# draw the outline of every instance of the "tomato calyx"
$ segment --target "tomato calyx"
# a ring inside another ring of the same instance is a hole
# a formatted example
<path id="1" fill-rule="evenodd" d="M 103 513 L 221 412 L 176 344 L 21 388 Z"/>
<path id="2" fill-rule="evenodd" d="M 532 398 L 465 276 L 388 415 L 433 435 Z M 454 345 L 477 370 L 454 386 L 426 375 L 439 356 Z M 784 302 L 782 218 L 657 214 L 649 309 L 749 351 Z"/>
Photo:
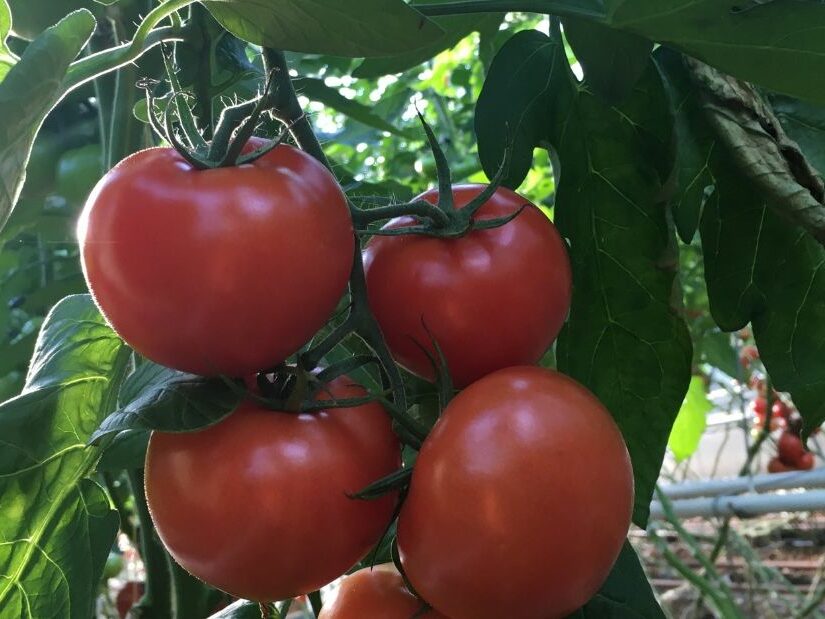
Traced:
<path id="1" fill-rule="evenodd" d="M 153 97 L 151 90 L 158 82 L 154 80 L 143 80 L 137 85 L 145 90 L 149 125 L 158 136 L 169 143 L 194 169 L 203 170 L 241 165 L 253 162 L 283 143 L 293 125 L 303 119 L 303 115 L 284 123 L 281 131 L 275 139 L 259 148 L 249 151 L 246 147 L 256 128 L 263 113 L 272 108 L 279 85 L 275 83 L 275 77 L 281 70 L 276 67 L 269 71 L 263 90 L 256 98 L 226 107 L 222 111 L 211 140 L 207 142 L 197 127 L 193 113 L 188 102 L 188 94 L 180 89 L 171 60 L 164 53 L 164 60 L 171 91 L 162 97 Z M 164 104 L 159 103 L 159 99 L 165 99 Z"/>
<path id="2" fill-rule="evenodd" d="M 386 236 L 419 235 L 449 239 L 460 238 L 474 231 L 494 229 L 505 225 L 520 215 L 530 204 L 526 203 L 508 215 L 489 219 L 479 219 L 475 217 L 480 208 L 490 200 L 501 186 L 509 168 L 514 142 L 508 137 L 502 163 L 488 186 L 477 196 L 461 208 L 455 208 L 452 189 L 452 175 L 445 155 L 432 129 L 419 110 L 418 115 L 435 160 L 438 183 L 438 198 L 435 204 L 419 199 L 411 202 L 367 209 L 351 207 L 357 234 Z M 404 216 L 412 217 L 415 223 L 398 227 L 377 229 L 368 227 L 369 223 Z"/>

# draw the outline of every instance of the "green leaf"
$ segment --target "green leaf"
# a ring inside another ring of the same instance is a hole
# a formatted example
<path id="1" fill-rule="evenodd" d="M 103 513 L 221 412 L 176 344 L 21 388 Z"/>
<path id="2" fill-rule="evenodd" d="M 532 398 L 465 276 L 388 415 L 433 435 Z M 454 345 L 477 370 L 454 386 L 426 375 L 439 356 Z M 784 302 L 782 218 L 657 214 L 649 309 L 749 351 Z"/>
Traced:
<path id="1" fill-rule="evenodd" d="M 694 342 L 700 353 L 700 360 L 726 373 L 727 375 L 745 382 L 746 378 L 743 374 L 743 369 L 736 350 L 732 344 L 730 334 L 717 330 L 703 334 L 701 342 Z"/>
<path id="2" fill-rule="evenodd" d="M 216 19 L 228 30 L 240 38 L 252 43 L 279 49 L 355 57 L 386 56 L 418 49 L 439 39 L 444 33 L 437 25 L 410 7 L 402 0 L 361 0 L 356 7 L 338 0 L 317 0 L 298 2 L 294 0 L 209 0 L 204 3 Z"/>
<path id="3" fill-rule="evenodd" d="M 338 89 L 327 86 L 322 79 L 316 78 L 300 77 L 294 79 L 293 83 L 298 94 L 319 102 L 359 122 L 371 127 L 413 140 L 415 135 L 401 130 L 377 114 L 369 107 L 357 101 L 347 98 L 340 93 Z"/>
<path id="4" fill-rule="evenodd" d="M 678 49 L 732 75 L 777 91 L 804 99 L 825 103 L 825 82 L 819 78 L 825 71 L 825 4 L 815 0 L 612 0 L 579 2 L 562 0 L 542 0 L 526 4 L 538 12 L 545 12 L 564 17 L 586 18 L 607 27 L 637 35 Z M 488 0 L 490 11 L 525 10 L 524 0 Z M 437 10 L 428 10 L 426 14 L 439 15 Z"/>
<path id="5" fill-rule="evenodd" d="M 671 204 L 676 229 L 683 242 L 690 243 L 696 233 L 704 206 L 714 189 L 714 179 L 709 166 L 709 159 L 717 145 L 717 139 L 703 119 L 703 111 L 694 98 L 686 96 L 692 87 L 684 68 L 682 54 L 661 46 L 656 51 L 654 58 L 661 71 L 666 75 L 665 83 L 671 102 L 671 108 L 675 118 L 675 141 L 677 145 L 675 171 L 676 192 L 672 199 Z"/>
<path id="6" fill-rule="evenodd" d="M 619 103 L 629 96 L 635 85 L 645 72 L 653 45 L 651 41 L 633 34 L 609 28 L 590 20 L 570 17 L 564 20 L 564 32 L 577 58 L 583 69 L 585 80 L 592 91 L 609 103 Z"/>
<path id="7" fill-rule="evenodd" d="M 668 444 L 677 461 L 680 462 L 694 454 L 706 427 L 706 415 L 713 409 L 713 405 L 707 398 L 704 380 L 701 376 L 693 376 L 686 395 L 673 426 Z"/>
<path id="8" fill-rule="evenodd" d="M 7 0 L 0 0 L 0 81 L 3 80 L 18 59 L 11 51 L 8 47 L 6 41 L 10 33 L 11 27 L 11 13 L 8 5 Z"/>
<path id="9" fill-rule="evenodd" d="M 634 519 L 639 525 L 647 521 L 648 507 L 659 473 L 671 427 L 688 385 L 692 353 L 688 330 L 671 305 L 676 270 L 675 243 L 662 203 L 663 183 L 669 172 L 669 146 L 671 121 L 661 80 L 651 64 L 634 92 L 620 108 L 609 108 L 585 90 L 578 90 L 564 125 L 557 128 L 556 144 L 563 169 L 555 204 L 556 223 L 570 242 L 575 285 L 570 317 L 557 345 L 558 367 L 590 388 L 612 412 L 624 435 L 633 463 L 636 491 Z"/>
<path id="10" fill-rule="evenodd" d="M 97 466 L 97 472 L 118 471 L 143 468 L 147 448 L 151 432 L 147 430 L 129 430 L 118 433 L 106 447 Z"/>
<path id="11" fill-rule="evenodd" d="M 754 187 L 760 189 L 778 214 L 802 226 L 825 245 L 825 184 L 820 176 L 804 157 L 797 144 L 786 135 L 779 121 L 758 91 L 751 85 L 721 73 L 705 64 L 688 58 L 687 67 L 692 79 L 701 93 L 702 108 L 720 142 L 726 146 L 727 156 Z"/>
<path id="12" fill-rule="evenodd" d="M 642 566 L 632 546 L 626 541 L 621 552 L 607 580 L 596 595 L 580 610 L 568 617 L 571 619 L 664 619 L 665 615 L 658 603 Z"/>
<path id="13" fill-rule="evenodd" d="M 752 182 L 733 161 L 727 149 L 717 148 L 708 162 L 715 181 L 715 190 L 705 206 L 700 225 L 710 309 L 715 322 L 725 331 L 735 331 L 751 323 L 760 356 L 777 390 L 790 392 L 803 418 L 806 433 L 825 422 L 825 378 L 820 371 L 825 350 L 825 249 L 801 228 L 780 217 L 770 208 L 764 191 Z M 694 87 L 680 94 L 680 99 L 698 96 Z M 690 80 L 682 79 L 679 83 L 691 86 Z M 672 69 L 687 72 L 682 66 Z M 703 116 L 696 122 L 708 122 Z"/>
<path id="14" fill-rule="evenodd" d="M 0 405 L 0 435 L 4 444 L 0 454 L 0 554 L 0 608 L 4 617 L 91 617 L 99 579 L 118 527 L 118 515 L 111 509 L 104 491 L 89 478 L 99 457 L 98 450 L 85 446 L 87 439 L 114 405 L 118 384 L 128 361 L 128 350 L 106 324 L 88 294 L 65 298 L 52 310 L 43 325 L 22 395 Z"/>
<path id="15" fill-rule="evenodd" d="M 124 382 L 120 398 L 121 406 L 101 423 L 100 427 L 91 436 L 90 442 L 97 443 L 105 436 L 127 430 L 158 430 L 170 432 L 183 432 L 197 430 L 217 423 L 231 413 L 241 400 L 242 386 L 225 382 L 222 378 L 206 378 L 173 370 L 150 362 L 143 362 Z"/>
<path id="16" fill-rule="evenodd" d="M 607 25 L 643 36 L 658 42 L 672 46 L 725 72 L 780 92 L 825 103 L 825 82 L 819 78 L 825 71 L 825 7 L 822 3 L 793 0 L 775 0 L 771 2 L 744 0 L 725 2 L 718 0 L 607 0 L 605 8 Z"/>
<path id="17" fill-rule="evenodd" d="M 561 175 L 555 202 L 556 225 L 568 240 L 575 284 L 570 318 L 557 343 L 558 368 L 590 388 L 612 413 L 626 440 L 633 464 L 636 487 L 635 522 L 644 524 L 672 425 L 690 379 L 691 346 L 687 328 L 671 305 L 676 269 L 675 240 L 662 203 L 665 182 L 671 171 L 670 145 L 672 120 L 662 82 L 652 62 L 629 98 L 619 107 L 609 107 L 571 76 L 562 44 L 537 32 L 520 32 L 508 41 L 492 64 L 484 89 L 505 91 L 508 96 L 481 98 L 478 106 L 495 106 L 496 111 L 477 109 L 477 129 L 480 116 L 492 123 L 528 117 L 540 99 L 543 122 L 535 112 L 535 122 L 521 124 L 524 144 L 551 144 L 560 157 Z M 504 151 L 504 140 L 478 140 L 482 161 L 495 161 Z"/>
<path id="18" fill-rule="evenodd" d="M 770 102 L 775 113 L 788 135 L 797 142 L 805 156 L 812 165 L 817 168 L 821 175 L 825 175 L 825 107 L 782 95 L 775 95 L 770 97 Z"/>
<path id="19" fill-rule="evenodd" d="M 805 422 L 806 433 L 822 424 L 825 419 L 825 381 L 821 369 L 825 351 L 825 321 L 825 250 L 803 230 L 778 217 L 768 206 L 761 192 L 754 190 L 721 155 L 713 163 L 720 200 L 707 206 L 703 215 L 700 230 L 705 251 L 705 268 L 712 314 L 717 323 L 727 331 L 738 330 L 751 321 L 760 356 L 778 391 L 789 391 Z"/>
<path id="20" fill-rule="evenodd" d="M 386 57 L 365 59 L 351 75 L 357 78 L 376 78 L 384 75 L 403 72 L 420 64 L 432 58 L 444 50 L 452 48 L 463 39 L 474 31 L 488 27 L 493 24 L 497 27 L 503 18 L 503 14 L 468 14 L 438 17 L 432 20 L 444 31 L 441 35 L 427 46 L 411 51 Z M 436 4 L 445 3 L 452 0 L 416 0 L 410 3 L 414 8 L 418 4 Z"/>
<path id="21" fill-rule="evenodd" d="M 27 47 L 20 60 L 8 72 L 0 84 L 0 185 L 0 230 L 4 226 L 20 193 L 25 177 L 25 167 L 32 149 L 34 139 L 45 117 L 63 94 L 62 83 L 69 65 L 85 45 L 95 27 L 94 17 L 88 10 L 79 10 L 70 14 L 55 26 L 49 28 Z"/>
<path id="22" fill-rule="evenodd" d="M 526 177 L 532 165 L 534 147 L 547 144 L 555 111 L 555 96 L 561 96 L 552 88 L 558 80 L 558 73 L 564 74 L 568 69 L 567 61 L 557 53 L 558 44 L 538 31 L 523 31 L 514 35 L 500 50 L 493 60 L 476 106 L 475 125 L 480 160 L 487 176 L 492 179 L 502 162 L 506 142 L 513 141 L 511 160 L 503 185 L 513 188 L 518 187 Z"/>

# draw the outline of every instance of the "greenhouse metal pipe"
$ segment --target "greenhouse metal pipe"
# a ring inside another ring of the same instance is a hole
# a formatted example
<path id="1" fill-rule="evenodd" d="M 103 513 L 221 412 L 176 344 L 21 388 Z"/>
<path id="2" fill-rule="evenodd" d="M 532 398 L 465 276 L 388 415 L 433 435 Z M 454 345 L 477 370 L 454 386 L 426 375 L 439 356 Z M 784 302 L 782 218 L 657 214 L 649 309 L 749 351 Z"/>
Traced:
<path id="1" fill-rule="evenodd" d="M 814 490 L 805 492 L 782 494 L 756 494 L 740 496 L 721 496 L 676 500 L 672 502 L 672 511 L 677 518 L 701 517 L 731 517 L 748 518 L 766 514 L 782 512 L 825 511 L 825 490 Z M 661 520 L 665 518 L 664 510 L 660 501 L 652 501 L 650 516 L 651 520 Z"/>
<path id="2" fill-rule="evenodd" d="M 785 473 L 765 474 L 707 481 L 694 481 L 675 484 L 662 485 L 661 489 L 671 500 L 677 500 L 698 497 L 706 497 L 724 495 L 735 495 L 751 492 L 762 493 L 782 489 L 809 488 L 825 488 L 825 467 L 809 471 L 794 471 Z"/>

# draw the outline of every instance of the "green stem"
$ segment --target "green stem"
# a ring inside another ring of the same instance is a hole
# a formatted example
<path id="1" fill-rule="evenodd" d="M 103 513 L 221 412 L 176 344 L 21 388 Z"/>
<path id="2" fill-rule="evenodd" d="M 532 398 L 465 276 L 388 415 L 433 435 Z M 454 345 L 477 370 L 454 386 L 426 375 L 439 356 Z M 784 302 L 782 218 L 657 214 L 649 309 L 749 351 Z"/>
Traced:
<path id="1" fill-rule="evenodd" d="M 95 97 L 97 101 L 100 138 L 104 153 L 108 152 L 109 136 L 115 88 L 115 78 L 111 75 L 102 75 L 94 79 Z M 92 54 L 109 48 L 116 43 L 112 21 L 105 19 L 98 24 L 98 28 L 90 40 L 89 47 Z"/>
<path id="2" fill-rule="evenodd" d="M 73 63 L 68 70 L 64 83 L 65 91 L 70 90 L 102 74 L 116 69 L 125 64 L 132 62 L 150 48 L 164 41 L 177 41 L 182 40 L 180 28 L 162 28 L 155 30 L 158 25 L 177 11 L 191 4 L 197 0 L 167 0 L 148 13 L 136 31 L 132 41 L 123 45 L 98 52 L 83 58 Z"/>
<path id="3" fill-rule="evenodd" d="M 333 329 L 333 331 L 315 346 L 300 356 L 300 364 L 303 369 L 307 371 L 312 371 L 318 366 L 326 355 L 348 335 L 354 330 L 354 321 L 349 317 Z"/>
<path id="4" fill-rule="evenodd" d="M 139 525 L 139 532 L 141 552 L 141 557 L 146 568 L 146 576 L 145 593 L 138 606 L 142 609 L 143 616 L 155 619 L 173 619 L 169 568 L 167 554 L 156 535 L 146 500 L 144 481 L 144 472 L 141 468 L 128 472 L 131 489 L 134 496 Z"/>
<path id="5" fill-rule="evenodd" d="M 274 72 L 271 98 L 274 115 L 282 122 L 291 126 L 290 131 L 296 141 L 301 148 L 320 162 L 332 172 L 332 168 L 313 130 L 309 120 L 303 112 L 289 74 L 289 69 L 284 55 L 282 51 L 264 47 L 263 54 L 264 66 L 267 73 Z"/>
<path id="6" fill-rule="evenodd" d="M 599 21 L 604 21 L 606 16 L 603 11 L 583 8 L 577 0 L 467 0 L 465 1 L 416 5 L 415 9 L 425 15 L 430 16 L 440 16 L 482 13 L 522 12 L 557 15 L 563 17 L 584 17 Z"/>
<path id="7" fill-rule="evenodd" d="M 133 110 L 138 97 L 138 90 L 135 85 L 138 78 L 138 67 L 131 63 L 122 67 L 116 74 L 109 130 L 107 132 L 109 138 L 105 151 L 105 171 L 109 170 L 118 162 L 141 147 L 143 125 L 135 118 Z M 115 21 L 115 31 L 117 38 L 123 34 L 123 26 Z"/>
<path id="8" fill-rule="evenodd" d="M 713 602 L 720 614 L 725 619 L 735 619 L 740 616 L 735 607 L 731 608 L 729 601 L 725 600 L 715 589 L 712 584 L 698 574 L 694 572 L 674 553 L 667 547 L 667 543 L 661 539 L 654 533 L 652 538 L 659 547 L 666 561 L 684 578 L 705 596 L 709 597 Z"/>
<path id="9" fill-rule="evenodd" d="M 197 49 L 200 61 L 193 86 L 195 97 L 195 117 L 201 120 L 201 126 L 204 131 L 204 136 L 207 140 L 211 138 L 214 130 L 214 107 L 212 103 L 212 43 L 207 25 L 210 18 L 207 9 L 202 5 L 198 4 L 191 7 L 191 14 L 199 35 L 197 43 Z"/>
<path id="10" fill-rule="evenodd" d="M 407 407 L 404 383 L 400 371 L 394 362 L 384 340 L 378 324 L 368 305 L 363 261 L 360 244 L 356 237 L 353 268 L 350 279 L 350 292 L 352 303 L 349 315 L 345 322 L 351 324 L 355 333 L 365 342 L 382 364 L 387 379 L 392 390 L 395 403 L 400 410 L 406 411 Z M 290 126 L 292 134 L 299 146 L 334 173 L 312 128 L 300 105 L 289 75 L 289 69 L 283 52 L 265 47 L 263 53 L 264 66 L 268 74 L 273 72 L 273 114 L 282 122 Z"/>
<path id="11" fill-rule="evenodd" d="M 109 495 L 120 518 L 120 530 L 125 534 L 132 544 L 137 545 L 138 541 L 135 528 L 131 520 L 131 514 L 126 505 L 126 500 L 124 484 L 118 480 L 109 472 L 103 472 L 101 475 Z"/>
<path id="12" fill-rule="evenodd" d="M 719 583 L 719 587 L 728 599 L 732 599 L 733 595 L 731 591 L 715 569 L 713 561 L 704 555 L 698 542 L 682 525 L 672 508 L 672 503 L 665 493 L 664 494 L 658 485 L 655 490 L 656 495 L 662 506 L 664 514 L 667 520 L 673 527 L 680 539 L 687 545 L 693 556 L 700 564 L 704 570 L 704 578 L 712 578 L 715 582 Z"/>
<path id="13" fill-rule="evenodd" d="M 424 200 L 417 200 L 413 202 L 398 204 L 366 209 L 359 208 L 353 209 L 353 221 L 359 230 L 372 222 L 404 216 L 412 216 L 431 219 L 437 225 L 446 225 L 449 221 L 449 217 L 440 209 L 434 205 Z"/>
<path id="14" fill-rule="evenodd" d="M 214 607 L 213 590 L 190 574 L 174 561 L 171 556 L 167 555 L 168 567 L 171 577 L 172 600 L 173 616 L 177 619 L 189 617 L 208 617 Z"/>

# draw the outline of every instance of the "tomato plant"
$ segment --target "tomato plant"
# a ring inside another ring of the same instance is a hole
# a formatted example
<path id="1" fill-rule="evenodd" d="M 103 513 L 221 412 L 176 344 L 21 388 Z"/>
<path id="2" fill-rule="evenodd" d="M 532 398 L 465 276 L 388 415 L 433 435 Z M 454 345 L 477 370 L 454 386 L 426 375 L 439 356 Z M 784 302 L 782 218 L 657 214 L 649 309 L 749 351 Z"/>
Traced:
<path id="1" fill-rule="evenodd" d="M 453 399 L 423 446 L 416 462 L 409 493 L 401 511 L 398 528 L 398 547 L 404 569 L 416 591 L 441 612 L 454 619 L 482 617 L 491 608 L 507 608 L 510 617 L 563 617 L 585 603 L 602 585 L 619 553 L 628 530 L 633 500 L 633 473 L 625 444 L 609 413 L 589 391 L 571 379 L 549 370 L 531 367 L 515 367 L 498 371 L 476 382 Z"/>
<path id="2" fill-rule="evenodd" d="M 353 408 L 335 408 L 313 414 L 294 414 L 267 410 L 252 402 L 245 402 L 223 422 L 196 433 L 152 435 L 146 459 L 146 491 L 149 508 L 159 535 L 174 559 L 196 576 L 233 595 L 259 601 L 280 600 L 310 592 L 330 582 L 356 563 L 379 539 L 394 512 L 395 496 L 389 495 L 368 503 L 348 497 L 374 480 L 392 472 L 400 463 L 399 446 L 390 426 L 390 420 L 380 405 L 373 403 Z M 327 398 L 349 398 L 363 396 L 365 391 L 343 376 L 324 389 Z"/>
<path id="3" fill-rule="evenodd" d="M 713 470 L 749 478 L 784 427 L 770 471 L 814 467 L 818 427 L 825 421 L 821 308 L 825 306 L 824 141 L 825 4 L 813 2 L 638 0 L 533 3 L 418 0 L 196 2 L 192 0 L 13 0 L 0 6 L 0 126 L 0 395 L 0 566 L 0 617 L 114 617 L 111 548 L 125 549 L 120 574 L 146 582 L 136 614 L 161 619 L 204 618 L 238 594 L 219 619 L 284 615 L 311 606 L 316 616 L 384 616 L 662 619 L 656 591 L 678 576 L 697 589 L 695 612 L 722 617 L 817 614 L 825 588 L 749 564 L 747 584 L 718 570 L 752 559 L 729 537 L 750 497 L 681 499 L 658 481 L 690 477 L 714 438 L 704 429 L 736 425 L 746 434 L 744 463 L 729 461 L 743 443 L 723 439 Z M 711 544 L 694 540 L 679 518 L 709 504 L 723 519 Z M 781 509 L 808 508 L 820 498 L 788 488 Z M 317 588 L 350 572 L 326 606 Z M 814 476 L 788 475 L 768 486 L 802 483 Z M 391 561 L 403 571 L 363 569 Z M 639 530 L 626 539 L 630 516 Z"/>
<path id="4" fill-rule="evenodd" d="M 307 341 L 330 316 L 345 288 L 352 263 L 354 237 L 345 198 L 333 176 L 308 154 L 284 144 L 244 166 L 195 171 L 173 148 L 158 148 L 142 151 L 121 162 L 98 183 L 83 210 L 78 229 L 84 273 L 97 304 L 115 329 L 136 350 L 158 363 L 197 374 L 241 376 L 278 365 Z"/>
<path id="5" fill-rule="evenodd" d="M 427 610 L 426 605 L 409 592 L 404 583 L 402 577 L 392 565 L 387 564 L 364 568 L 344 578 L 330 600 L 326 602 L 318 618 L 323 619 L 359 619 L 369 617 L 380 617 L 384 619 L 443 619 L 443 615 L 432 609 Z"/>
<path id="6" fill-rule="evenodd" d="M 571 290 L 571 272 L 564 241 L 548 218 L 527 200 L 504 188 L 499 188 L 477 214 L 479 220 L 509 216 L 524 208 L 513 220 L 496 229 L 471 231 L 458 239 L 443 239 L 424 236 L 374 237 L 366 246 L 364 259 L 370 304 L 394 357 L 400 364 L 420 376 L 433 377 L 433 366 L 425 351 L 436 357 L 431 338 L 435 339 L 442 351 L 455 384 L 461 388 L 495 370 L 510 366 L 537 362 L 556 338 L 569 311 Z M 483 190 L 479 185 L 453 186 L 453 200 L 456 208 L 463 207 Z M 393 229 L 411 225 L 412 219 L 391 220 L 384 229 Z M 438 191 L 430 190 L 416 199 L 433 203 L 438 199 Z"/>

